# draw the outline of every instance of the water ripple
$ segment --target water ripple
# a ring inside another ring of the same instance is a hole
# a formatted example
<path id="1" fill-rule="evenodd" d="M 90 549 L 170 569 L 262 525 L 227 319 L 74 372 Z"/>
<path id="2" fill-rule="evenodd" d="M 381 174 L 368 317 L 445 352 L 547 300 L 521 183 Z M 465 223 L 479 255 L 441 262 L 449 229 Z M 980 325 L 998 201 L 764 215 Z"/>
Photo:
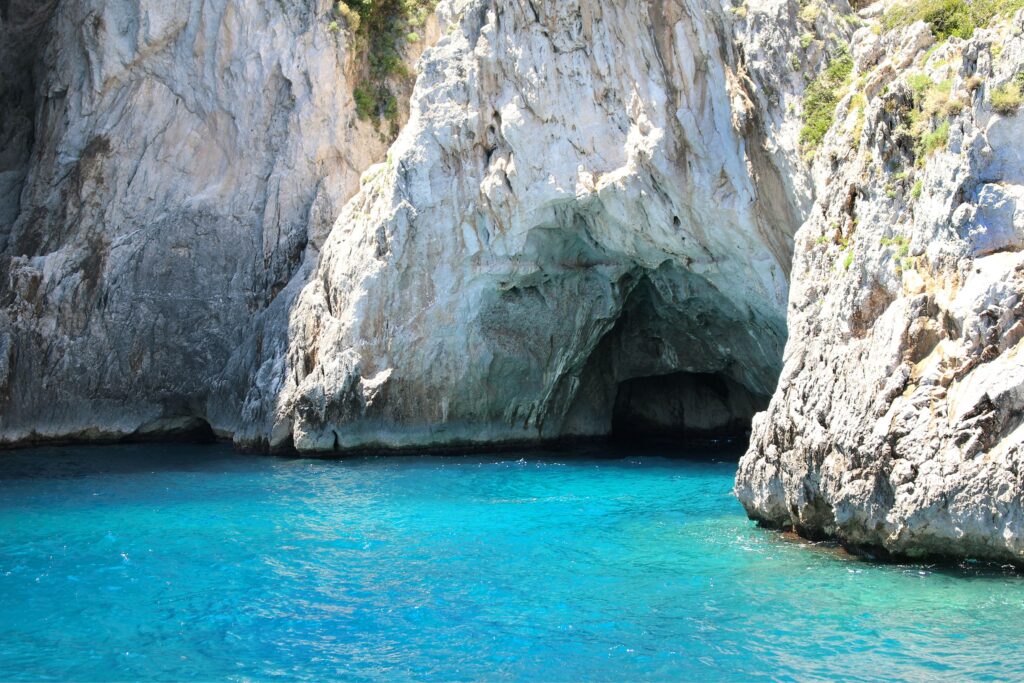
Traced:
<path id="1" fill-rule="evenodd" d="M 333 461 L 241 457 L 222 447 L 133 447 L 26 450 L 0 458 L 0 680 L 159 680 L 481 680 L 978 680 L 1024 678 L 1019 624 L 1024 623 L 1024 583 L 1017 576 L 978 569 L 870 565 L 822 546 L 809 547 L 752 526 L 729 492 L 736 464 L 702 459 L 481 456 L 462 458 L 367 458 Z"/>

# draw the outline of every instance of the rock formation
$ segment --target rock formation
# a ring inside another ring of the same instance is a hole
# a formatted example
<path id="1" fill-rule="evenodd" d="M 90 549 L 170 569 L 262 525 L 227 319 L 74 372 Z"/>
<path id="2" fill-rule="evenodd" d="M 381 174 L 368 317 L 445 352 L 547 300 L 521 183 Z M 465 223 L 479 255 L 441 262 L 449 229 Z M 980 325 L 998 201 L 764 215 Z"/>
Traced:
<path id="1" fill-rule="evenodd" d="M 848 545 L 881 556 L 965 556 L 1021 563 L 1024 559 L 1024 427 L 1024 359 L 1021 342 L 1024 333 L 1024 120 L 1013 103 L 999 105 L 1001 96 L 1020 97 L 1019 75 L 1024 61 L 1024 16 L 1023 12 L 963 40 L 953 37 L 939 44 L 924 23 L 880 35 L 867 27 L 856 32 L 853 42 L 855 88 L 838 106 L 839 117 L 813 163 L 818 197 L 809 219 L 797 234 L 784 369 L 769 410 L 755 418 L 751 446 L 741 463 L 735 490 L 751 516 L 773 526 L 791 526 L 809 537 L 836 537 Z"/>
<path id="2" fill-rule="evenodd" d="M 506 441 L 608 433 L 624 417 L 670 431 L 733 429 L 766 403 L 779 373 L 792 234 L 810 203 L 809 180 L 796 152 L 794 108 L 804 81 L 788 73 L 788 44 L 798 32 L 798 3 L 774 0 L 751 7 L 746 17 L 708 2 L 534 2 L 448 0 L 436 9 L 445 34 L 421 61 L 409 122 L 383 162 L 364 175 L 359 193 L 341 210 L 368 161 L 385 157 L 381 138 L 353 115 L 344 32 L 331 33 L 324 18 L 330 7 L 214 0 L 183 6 L 141 2 L 115 7 L 88 0 L 13 5 L 2 28 L 34 48 L 18 98 L 4 98 L 18 128 L 6 156 L 0 331 L 0 439 L 7 443 L 165 434 L 207 425 L 245 446 L 310 449 Z M 837 40 L 829 11 L 818 27 Z"/>
<path id="3" fill-rule="evenodd" d="M 632 430 L 703 434 L 742 430 L 759 409 L 735 490 L 752 518 L 888 555 L 946 554 L 1023 561 L 1022 476 L 1024 225 L 1024 119 L 1016 115 L 1024 53 L 1023 15 L 939 44 L 924 22 L 881 31 L 878 4 L 855 17 L 846 1 L 750 0 L 441 0 L 394 145 L 358 115 L 352 80 L 358 57 L 328 2 L 193 0 L 189 3 L 10 0 L 0 13 L 0 444 L 143 437 L 207 429 L 244 447 L 317 451 L 527 442 Z M 845 77 L 844 58 L 853 69 L 832 100 L 810 87 L 821 117 L 809 123 L 808 83 Z"/>
<path id="4" fill-rule="evenodd" d="M 423 58 L 408 125 L 382 164 L 365 174 L 361 193 L 345 207 L 326 243 L 318 267 L 291 314 L 286 377 L 273 414 L 275 439 L 291 436 L 299 450 L 488 443 L 610 433 L 620 388 L 628 383 L 631 398 L 618 404 L 634 418 L 663 425 L 668 401 L 678 429 L 724 429 L 749 416 L 774 388 L 781 356 L 791 232 L 801 216 L 800 164 L 780 129 L 787 83 L 782 52 L 767 53 L 758 39 L 738 49 L 731 14 L 705 2 L 474 2 L 449 3 L 456 28 Z M 796 4 L 772 3 L 773 12 L 756 18 L 771 26 L 791 21 Z M 674 390 L 718 398 L 689 402 L 665 393 L 667 374 L 679 378 Z"/>
<path id="5" fill-rule="evenodd" d="M 0 41 L 3 82 L 0 185 L 0 442 L 169 434 L 211 425 L 222 434 L 232 434 L 239 424 L 253 357 L 276 343 L 283 354 L 284 322 L 305 257 L 313 259 L 344 202 L 358 189 L 358 175 L 383 154 L 387 144 L 370 124 L 357 121 L 348 79 L 345 37 L 328 30 L 329 3 L 198 1 L 189 3 L 13 0 L 5 5 Z"/>

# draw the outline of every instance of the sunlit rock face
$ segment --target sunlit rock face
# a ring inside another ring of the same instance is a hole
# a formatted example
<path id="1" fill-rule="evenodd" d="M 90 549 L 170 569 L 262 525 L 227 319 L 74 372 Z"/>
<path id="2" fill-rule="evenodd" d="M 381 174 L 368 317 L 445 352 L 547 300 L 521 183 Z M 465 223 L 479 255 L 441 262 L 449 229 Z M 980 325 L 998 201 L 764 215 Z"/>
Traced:
<path id="1" fill-rule="evenodd" d="M 772 393 L 780 368 L 792 233 L 809 198 L 785 111 L 788 53 L 778 39 L 795 31 L 796 3 L 753 3 L 743 44 L 731 13 L 711 2 L 559 1 L 529 3 L 462 1 L 441 4 L 454 28 L 422 59 L 409 122 L 383 163 L 365 173 L 360 193 L 345 207 L 325 244 L 318 267 L 291 311 L 284 389 L 265 409 L 272 447 L 292 439 L 299 450 L 531 440 L 610 433 L 618 415 L 678 431 L 733 429 Z"/>
<path id="2" fill-rule="evenodd" d="M 751 516 L 774 526 L 794 527 L 809 537 L 829 536 L 876 555 L 969 557 L 1024 564 L 1024 351 L 1024 147 L 1024 119 L 1019 110 L 994 111 L 992 98 L 1024 68 L 1024 12 L 962 40 L 952 39 L 938 46 L 924 23 L 881 35 L 865 27 L 854 36 L 855 81 L 866 85 L 839 104 L 837 120 L 814 162 L 818 202 L 797 237 L 785 367 L 768 411 L 755 419 L 750 449 L 741 462 L 735 491 Z M 948 96 L 931 128 L 948 119 L 948 132 L 929 154 L 917 147 L 906 123 L 915 104 L 911 79 Z"/>
<path id="3" fill-rule="evenodd" d="M 330 4 L 218 1 L 173 3 L 68 0 L 48 3 L 10 2 L 2 14 L 5 87 L 0 189 L 0 442 L 133 437 L 210 430 L 246 447 L 318 450 L 540 440 L 634 429 L 670 434 L 740 432 L 773 390 L 780 368 L 793 233 L 811 205 L 811 183 L 797 152 L 797 106 L 805 79 L 792 71 L 791 49 L 810 28 L 830 42 L 846 30 L 829 5 L 812 28 L 800 22 L 797 0 L 757 0 L 743 10 L 707 2 L 445 0 L 431 20 L 405 127 L 393 146 L 354 113 L 346 32 L 329 28 Z M 812 45 L 812 71 L 824 63 Z"/>
<path id="4" fill-rule="evenodd" d="M 205 1 L 199 2 L 69 0 L 43 3 L 18 0 L 4 4 L 0 29 L 0 135 L 0 443 L 59 438 L 100 438 L 189 430 L 210 424 L 224 435 L 237 431 L 257 360 L 277 348 L 283 354 L 288 305 L 301 285 L 302 263 L 321 243 L 344 202 L 358 189 L 358 174 L 382 156 L 387 145 L 370 126 L 356 121 L 346 71 L 345 37 L 328 29 L 329 3 Z"/>

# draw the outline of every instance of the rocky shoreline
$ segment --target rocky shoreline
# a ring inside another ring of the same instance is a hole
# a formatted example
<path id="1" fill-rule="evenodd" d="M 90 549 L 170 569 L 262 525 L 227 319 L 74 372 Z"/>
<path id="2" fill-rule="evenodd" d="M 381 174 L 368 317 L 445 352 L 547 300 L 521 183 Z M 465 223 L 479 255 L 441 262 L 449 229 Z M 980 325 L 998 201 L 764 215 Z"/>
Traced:
<path id="1" fill-rule="evenodd" d="M 880 36 L 866 27 L 853 35 L 854 79 L 865 88 L 851 91 L 838 106 L 840 117 L 816 158 L 817 204 L 797 235 L 785 367 L 769 410 L 755 419 L 750 449 L 740 466 L 735 491 L 751 516 L 774 527 L 791 527 L 808 536 L 828 536 L 877 555 L 975 557 L 1020 564 L 1024 556 L 1024 528 L 1021 419 L 1024 414 L 1024 365 L 1019 354 L 1024 322 L 1023 199 L 1019 141 L 1024 133 L 1024 119 L 993 104 L 1002 88 L 1012 87 L 1024 61 L 1024 13 L 975 34 L 971 39 L 938 41 L 924 22 Z M 942 130 L 944 138 L 931 149 L 915 144 L 915 123 L 926 137 Z"/>
<path id="2" fill-rule="evenodd" d="M 960 3 L 955 23 L 918 0 L 849 3 L 845 0 L 613 0 L 440 0 L 371 41 L 348 4 L 211 1 L 205 10 L 146 0 L 114 6 L 96 0 L 14 2 L 0 19 L 0 116 L 0 446 L 177 436 L 198 431 L 252 451 L 316 453 L 534 445 L 626 433 L 699 434 L 753 427 L 734 490 L 752 519 L 891 557 L 949 556 L 1019 563 L 1024 559 L 1024 151 L 1024 14 L 1011 2 Z"/>

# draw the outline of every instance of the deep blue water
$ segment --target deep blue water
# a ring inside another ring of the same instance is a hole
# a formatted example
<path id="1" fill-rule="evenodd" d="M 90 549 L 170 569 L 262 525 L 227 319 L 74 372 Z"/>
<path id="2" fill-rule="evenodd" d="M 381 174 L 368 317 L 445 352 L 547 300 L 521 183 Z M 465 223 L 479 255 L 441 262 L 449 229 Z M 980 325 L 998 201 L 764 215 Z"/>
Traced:
<path id="1" fill-rule="evenodd" d="M 615 459 L 507 454 L 458 458 L 372 458 L 332 461 L 239 456 L 222 446 L 141 446 L 25 450 L 0 454 L 0 680 L 48 678 L 86 680 L 308 679 L 747 680 L 1021 679 L 1024 675 L 1024 580 L 1009 574 L 870 564 L 754 528 L 730 493 L 736 453 L 691 452 L 701 460 L 664 459 L 653 453 Z"/>

